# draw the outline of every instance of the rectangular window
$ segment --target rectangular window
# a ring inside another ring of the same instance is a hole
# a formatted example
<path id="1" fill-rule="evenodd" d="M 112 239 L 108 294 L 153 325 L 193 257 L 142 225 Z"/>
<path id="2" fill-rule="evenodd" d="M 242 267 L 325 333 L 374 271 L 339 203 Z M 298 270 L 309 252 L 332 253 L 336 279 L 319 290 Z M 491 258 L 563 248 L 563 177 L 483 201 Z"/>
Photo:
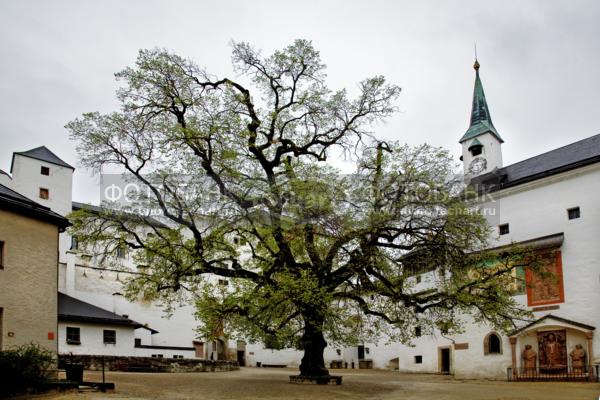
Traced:
<path id="1" fill-rule="evenodd" d="M 76 236 L 72 236 L 71 239 L 71 250 L 78 250 L 79 246 L 78 242 L 78 238 Z"/>
<path id="2" fill-rule="evenodd" d="M 116 253 L 117 257 L 122 259 L 126 257 L 127 251 L 125 250 L 127 250 L 125 246 L 119 246 L 118 248 L 117 246 Z"/>
<path id="3" fill-rule="evenodd" d="M 501 235 L 505 235 L 509 233 L 509 224 L 503 224 L 498 226 L 499 230 L 499 234 Z"/>
<path id="4" fill-rule="evenodd" d="M 49 176 L 49 167 L 41 166 L 41 174 L 47 176 Z"/>
<path id="5" fill-rule="evenodd" d="M 66 327 L 66 340 L 67 344 L 74 344 L 78 345 L 81 344 L 80 337 L 80 328 L 78 327 Z"/>
<path id="6" fill-rule="evenodd" d="M 580 209 L 579 207 L 575 207 L 567 210 L 568 218 L 569 220 L 576 219 L 580 218 L 581 214 L 580 213 Z"/>
<path id="7" fill-rule="evenodd" d="M 134 338 L 134 347 L 140 347 L 142 345 L 142 341 L 141 338 Z"/>
<path id="8" fill-rule="evenodd" d="M 0 241 L 0 269 L 3 269 L 4 267 L 4 241 Z"/>
<path id="9" fill-rule="evenodd" d="M 227 286 L 229 283 L 229 281 L 225 279 L 219 279 L 218 282 L 219 285 L 223 286 Z"/>
<path id="10" fill-rule="evenodd" d="M 422 334 L 422 330 L 420 326 L 416 326 L 414 331 L 415 333 L 415 337 L 420 337 Z"/>
<path id="11" fill-rule="evenodd" d="M 524 266 L 517 266 L 513 271 L 514 281 L 514 285 L 511 291 L 512 295 L 522 295 L 526 293 L 526 270 Z"/>
<path id="12" fill-rule="evenodd" d="M 104 344 L 116 344 L 116 331 L 114 330 L 104 330 L 103 333 L 103 340 Z"/>
<path id="13" fill-rule="evenodd" d="M 422 364 L 422 355 L 416 355 L 418 356 L 414 356 L 414 360 L 415 364 Z"/>
<path id="14" fill-rule="evenodd" d="M 151 357 L 154 358 L 163 358 L 163 354 L 152 354 Z"/>
<path id="15" fill-rule="evenodd" d="M 42 199 L 49 199 L 49 189 L 45 188 L 40 188 L 39 191 L 39 197 Z"/>

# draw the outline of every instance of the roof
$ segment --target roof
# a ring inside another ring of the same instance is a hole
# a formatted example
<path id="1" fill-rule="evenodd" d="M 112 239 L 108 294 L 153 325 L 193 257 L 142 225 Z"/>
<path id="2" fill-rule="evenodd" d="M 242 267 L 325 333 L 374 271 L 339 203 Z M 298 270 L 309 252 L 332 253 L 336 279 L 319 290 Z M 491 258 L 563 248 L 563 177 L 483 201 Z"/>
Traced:
<path id="1" fill-rule="evenodd" d="M 21 152 L 17 152 L 13 153 L 10 172 L 13 172 L 14 159 L 16 155 L 19 155 L 31 158 L 61 166 L 75 170 L 75 168 L 65 162 L 56 155 L 45 146 L 41 146 L 27 151 Z"/>
<path id="2" fill-rule="evenodd" d="M 476 76 L 474 89 L 470 125 L 467 131 L 459 141 L 461 143 L 468 140 L 487 133 L 490 133 L 496 137 L 501 143 L 504 142 L 498 133 L 492 122 L 483 87 L 479 74 L 479 64 L 476 59 L 474 67 L 476 71 Z"/>
<path id="3" fill-rule="evenodd" d="M 147 223 L 153 226 L 163 228 L 168 228 L 168 226 L 157 220 L 151 217 L 138 214 L 124 212 L 103 207 L 94 205 L 77 202 L 72 202 L 72 211 L 82 210 L 86 210 L 95 213 L 110 212 L 119 213 L 126 217 L 131 217 L 132 220 L 137 218 L 141 218 L 143 220 Z"/>
<path id="4" fill-rule="evenodd" d="M 58 294 L 58 317 L 59 321 L 67 321 L 82 322 L 129 326 L 135 329 L 140 328 L 149 329 L 153 334 L 159 332 L 128 318 L 95 306 L 88 303 L 69 296 L 60 292 Z"/>
<path id="5" fill-rule="evenodd" d="M 1 169 L 0 170 L 0 175 L 5 175 L 12 179 L 10 175 L 11 174 L 9 174 Z"/>
<path id="6" fill-rule="evenodd" d="M 548 314 L 516 330 L 509 333 L 509 336 L 513 336 L 518 334 L 542 322 L 547 319 L 552 319 L 563 323 L 572 325 L 583 329 L 590 330 L 595 330 L 595 327 L 585 324 L 564 318 L 556 316 L 551 314 Z"/>
<path id="7" fill-rule="evenodd" d="M 532 249 L 539 250 L 550 249 L 554 248 L 561 247 L 564 241 L 564 232 L 553 234 L 518 242 L 486 249 L 483 251 L 488 252 L 493 252 L 498 253 L 506 250 L 512 248 L 517 247 L 517 249 Z"/>
<path id="8" fill-rule="evenodd" d="M 598 134 L 545 153 L 473 178 L 470 183 L 478 188 L 478 192 L 492 192 L 529 182 L 549 176 L 595 163 L 600 162 L 600 134 Z"/>
<path id="9" fill-rule="evenodd" d="M 57 225 L 61 230 L 71 225 L 68 220 L 62 216 L 54 212 L 48 207 L 43 206 L 36 202 L 3 185 L 0 184 L 0 208 L 6 209 L 34 218 L 46 221 Z"/>

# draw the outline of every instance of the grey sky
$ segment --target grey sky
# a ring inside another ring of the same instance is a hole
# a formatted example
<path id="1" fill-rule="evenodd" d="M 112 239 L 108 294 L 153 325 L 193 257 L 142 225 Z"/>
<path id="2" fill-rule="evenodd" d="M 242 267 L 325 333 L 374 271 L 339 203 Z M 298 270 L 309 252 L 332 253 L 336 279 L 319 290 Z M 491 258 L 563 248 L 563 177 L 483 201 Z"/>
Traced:
<path id="1" fill-rule="evenodd" d="M 458 157 L 461 148 L 457 142 L 467 128 L 473 84 L 473 41 L 477 42 L 481 76 L 495 126 L 504 139 L 503 154 L 506 165 L 600 132 L 600 1 L 522 1 L 280 1 L 88 1 L 0 0 L 0 169 L 9 170 L 12 152 L 45 145 L 71 165 L 78 165 L 75 143 L 70 141 L 64 125 L 85 111 L 107 112 L 115 109 L 113 73 L 133 63 L 139 48 L 165 47 L 191 58 L 215 74 L 231 76 L 229 41 L 248 41 L 266 53 L 289 44 L 296 38 L 310 38 L 328 66 L 328 82 L 331 88 L 351 87 L 367 76 L 382 74 L 404 89 L 398 104 L 402 111 L 375 130 L 382 136 L 414 144 L 425 142 L 450 149 Z M 97 202 L 99 194 L 88 172 L 78 168 L 74 184 L 74 200 Z"/>

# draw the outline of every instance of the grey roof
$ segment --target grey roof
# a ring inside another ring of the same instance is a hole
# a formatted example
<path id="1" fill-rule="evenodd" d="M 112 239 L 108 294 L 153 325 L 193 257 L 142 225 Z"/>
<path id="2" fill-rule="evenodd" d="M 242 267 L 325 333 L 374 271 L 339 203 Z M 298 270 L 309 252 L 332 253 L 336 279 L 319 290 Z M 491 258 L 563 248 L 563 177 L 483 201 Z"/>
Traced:
<path id="1" fill-rule="evenodd" d="M 56 225 L 61 229 L 67 228 L 70 224 L 68 220 L 62 216 L 54 212 L 48 207 L 46 207 L 28 198 L 5 186 L 0 184 L 0 207 L 6 209 L 38 219 L 44 220 L 52 223 Z"/>
<path id="2" fill-rule="evenodd" d="M 75 168 L 65 162 L 56 155 L 45 146 L 41 146 L 27 151 L 21 152 L 17 152 L 13 153 L 11 165 L 11 173 L 12 173 L 15 155 L 19 155 L 31 158 L 61 166 L 75 170 Z"/>
<path id="3" fill-rule="evenodd" d="M 69 296 L 59 292 L 58 295 L 58 320 L 63 321 L 84 322 L 106 324 L 131 326 L 135 329 L 140 328 L 144 328 L 149 330 L 154 334 L 159 332 L 146 326 L 138 322 L 131 320 L 128 318 L 106 310 Z"/>
<path id="4" fill-rule="evenodd" d="M 76 202 L 72 202 L 72 210 L 75 211 L 84 209 L 93 213 L 112 212 L 116 213 L 121 214 L 126 217 L 130 217 L 132 220 L 137 219 L 141 219 L 147 223 L 153 226 L 163 228 L 168 228 L 168 226 L 157 220 L 151 217 L 138 214 L 124 212 L 103 207 L 84 203 Z"/>
<path id="5" fill-rule="evenodd" d="M 600 134 L 598 134 L 528 159 L 493 171 L 489 173 L 476 177 L 471 180 L 471 184 L 477 187 L 479 192 L 491 192 L 518 185 L 577 168 L 598 162 L 600 162 Z"/>
<path id="6" fill-rule="evenodd" d="M 9 173 L 5 172 L 4 170 L 0 169 L 0 175 L 5 175 L 12 179 Z"/>

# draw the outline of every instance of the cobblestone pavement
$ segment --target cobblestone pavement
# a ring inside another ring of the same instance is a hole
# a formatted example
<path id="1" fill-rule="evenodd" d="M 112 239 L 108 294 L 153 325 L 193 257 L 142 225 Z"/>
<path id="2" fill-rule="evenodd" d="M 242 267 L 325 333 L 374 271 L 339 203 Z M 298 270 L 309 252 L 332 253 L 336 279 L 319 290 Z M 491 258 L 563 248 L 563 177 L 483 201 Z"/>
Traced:
<path id="1" fill-rule="evenodd" d="M 332 385 L 288 384 L 288 375 L 297 374 L 296 369 L 243 368 L 239 371 L 212 373 L 107 373 L 107 380 L 116 384 L 116 391 L 107 393 L 86 392 L 57 393 L 36 397 L 42 399 L 62 400 L 147 399 L 278 399 L 303 400 L 307 399 L 344 400 L 360 399 L 407 400 L 421 399 L 446 400 L 598 400 L 600 395 L 600 383 L 511 383 L 503 381 L 461 380 L 446 376 L 415 374 L 402 374 L 397 372 L 369 370 L 333 370 L 332 374 L 343 375 L 343 384 L 339 386 Z M 90 374 L 85 379 L 99 379 L 98 374 Z"/>

